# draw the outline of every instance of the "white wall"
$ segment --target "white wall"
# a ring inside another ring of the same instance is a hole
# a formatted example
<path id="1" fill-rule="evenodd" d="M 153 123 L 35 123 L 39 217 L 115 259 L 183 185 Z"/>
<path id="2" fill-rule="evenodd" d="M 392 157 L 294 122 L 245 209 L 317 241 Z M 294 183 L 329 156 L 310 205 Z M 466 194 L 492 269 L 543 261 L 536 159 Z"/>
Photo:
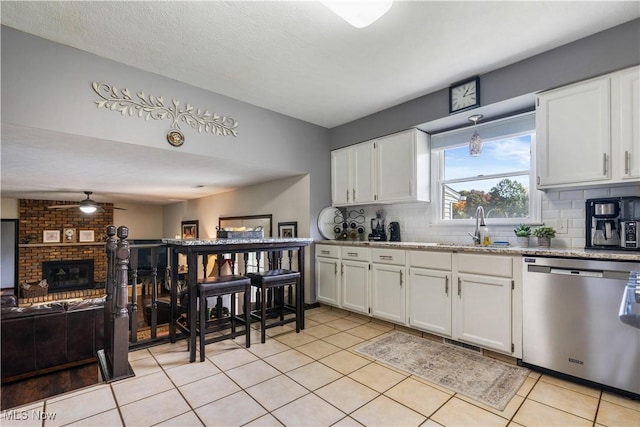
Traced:
<path id="1" fill-rule="evenodd" d="M 19 204 L 17 199 L 9 198 L 0 198 L 0 217 L 3 219 L 18 219 L 18 208 Z"/>
<path id="2" fill-rule="evenodd" d="M 157 239 L 170 236 L 163 236 L 163 207 L 158 205 L 136 204 L 117 203 L 117 206 L 127 210 L 120 210 L 114 209 L 114 225 L 119 226 L 127 226 L 129 229 L 129 239 Z"/>

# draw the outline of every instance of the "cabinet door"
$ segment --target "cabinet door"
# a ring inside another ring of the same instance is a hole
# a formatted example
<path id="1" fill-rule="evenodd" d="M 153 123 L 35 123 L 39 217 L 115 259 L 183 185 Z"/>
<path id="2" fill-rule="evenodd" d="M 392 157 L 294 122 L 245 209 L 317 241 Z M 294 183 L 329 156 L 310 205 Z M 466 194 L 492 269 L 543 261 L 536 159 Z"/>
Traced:
<path id="1" fill-rule="evenodd" d="M 414 138 L 414 131 L 407 131 L 377 139 L 375 142 L 375 152 L 377 176 L 376 182 L 377 200 L 383 202 L 403 201 L 415 199 L 415 187 L 414 178 L 416 175 L 416 158 Z"/>
<path id="2" fill-rule="evenodd" d="M 610 77 L 605 77 L 573 85 L 539 95 L 536 104 L 537 151 L 538 184 L 539 188 L 604 181 L 611 177 L 610 94 Z"/>
<path id="3" fill-rule="evenodd" d="M 351 201 L 357 204 L 374 202 L 375 193 L 374 158 L 374 146 L 373 142 L 364 142 L 356 145 L 352 147 L 352 187 Z"/>
<path id="4" fill-rule="evenodd" d="M 369 315 L 369 262 L 348 261 L 342 260 L 342 281 L 341 285 L 342 293 L 342 302 L 341 307 L 348 310 Z"/>
<path id="5" fill-rule="evenodd" d="M 336 150 L 331 152 L 331 175 L 332 197 L 332 205 L 335 206 L 345 205 L 349 203 L 351 199 L 350 197 L 351 187 L 350 177 L 351 161 L 351 150 L 347 148 L 347 149 Z"/>
<path id="6" fill-rule="evenodd" d="M 405 300 L 404 267 L 386 265 L 372 264 L 372 279 L 371 312 L 372 316 L 398 323 L 405 324 Z"/>
<path id="7" fill-rule="evenodd" d="M 316 257 L 316 283 L 317 301 L 335 306 L 339 306 L 339 292 L 338 287 L 339 283 L 338 278 L 338 259 Z"/>
<path id="8" fill-rule="evenodd" d="M 476 344 L 482 347 L 511 353 L 511 289 L 512 279 L 466 274 L 458 274 L 455 300 L 453 304 L 454 312 L 454 321 L 453 330 L 455 339 L 466 342 Z"/>
<path id="9" fill-rule="evenodd" d="M 613 130 L 614 146 L 619 146 L 617 167 L 614 171 L 620 171 L 622 180 L 635 179 L 640 178 L 640 67 L 635 67 L 616 74 L 612 80 L 612 109 Z"/>
<path id="10" fill-rule="evenodd" d="M 409 279 L 407 297 L 407 314 L 409 325 L 419 329 L 451 337 L 451 273 L 447 272 L 417 268 L 411 268 L 409 272 Z"/>

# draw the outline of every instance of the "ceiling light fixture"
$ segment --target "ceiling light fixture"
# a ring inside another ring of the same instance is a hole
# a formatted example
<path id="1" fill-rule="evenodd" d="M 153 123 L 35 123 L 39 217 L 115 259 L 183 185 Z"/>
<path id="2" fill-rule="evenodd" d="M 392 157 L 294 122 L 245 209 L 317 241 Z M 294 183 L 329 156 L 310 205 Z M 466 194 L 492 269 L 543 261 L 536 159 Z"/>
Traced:
<path id="1" fill-rule="evenodd" d="M 326 1 L 320 2 L 343 19 L 356 28 L 364 28 L 376 21 L 386 13 L 391 7 L 393 0 L 386 0 L 382 1 Z"/>
<path id="2" fill-rule="evenodd" d="M 79 209 L 83 212 L 88 214 L 96 212 L 97 208 L 96 206 L 80 206 Z"/>
<path id="3" fill-rule="evenodd" d="M 469 145 L 469 152 L 470 156 L 476 157 L 480 155 L 482 150 L 482 140 L 476 130 L 477 122 L 483 118 L 484 115 L 478 114 L 476 115 L 471 115 L 468 119 L 474 123 L 474 132 L 471 138 Z"/>

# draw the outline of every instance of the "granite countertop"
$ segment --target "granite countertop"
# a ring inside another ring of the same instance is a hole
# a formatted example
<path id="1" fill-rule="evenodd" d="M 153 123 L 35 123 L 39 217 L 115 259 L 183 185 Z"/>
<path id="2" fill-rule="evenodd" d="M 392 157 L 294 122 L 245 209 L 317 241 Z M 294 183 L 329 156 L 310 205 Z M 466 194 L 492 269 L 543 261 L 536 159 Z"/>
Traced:
<path id="1" fill-rule="evenodd" d="M 314 239 L 310 238 L 269 238 L 247 239 L 219 238 L 214 238 L 212 239 L 162 239 L 162 243 L 180 246 L 198 246 L 221 245 L 233 245 L 256 244 L 278 244 L 283 243 L 306 244 L 314 243 Z"/>
<path id="2" fill-rule="evenodd" d="M 589 250 L 582 248 L 558 248 L 503 246 L 504 245 L 479 246 L 468 244 L 444 243 L 412 242 L 386 242 L 364 241 L 334 240 L 316 240 L 316 244 L 325 244 L 343 246 L 361 246 L 375 248 L 382 248 L 412 250 L 448 251 L 516 255 L 545 256 L 550 257 L 583 258 L 605 260 L 640 261 L 640 252 L 595 250 Z"/>

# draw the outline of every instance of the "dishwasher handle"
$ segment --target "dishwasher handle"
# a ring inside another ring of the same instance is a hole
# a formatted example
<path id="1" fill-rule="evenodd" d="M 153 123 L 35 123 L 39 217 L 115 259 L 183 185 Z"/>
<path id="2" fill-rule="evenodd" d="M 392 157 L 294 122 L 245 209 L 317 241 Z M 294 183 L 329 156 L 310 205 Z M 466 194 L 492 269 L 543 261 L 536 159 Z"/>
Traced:
<path id="1" fill-rule="evenodd" d="M 527 272 L 532 273 L 538 273 L 553 274 L 567 276 L 610 279 L 625 280 L 629 273 L 628 271 L 602 270 L 585 269 L 562 267 L 555 267 L 539 265 L 527 265 Z"/>
<path id="2" fill-rule="evenodd" d="M 554 274 L 574 276 L 587 277 L 604 278 L 604 271 L 588 270 L 573 269 L 557 268 L 550 268 L 549 274 Z"/>

